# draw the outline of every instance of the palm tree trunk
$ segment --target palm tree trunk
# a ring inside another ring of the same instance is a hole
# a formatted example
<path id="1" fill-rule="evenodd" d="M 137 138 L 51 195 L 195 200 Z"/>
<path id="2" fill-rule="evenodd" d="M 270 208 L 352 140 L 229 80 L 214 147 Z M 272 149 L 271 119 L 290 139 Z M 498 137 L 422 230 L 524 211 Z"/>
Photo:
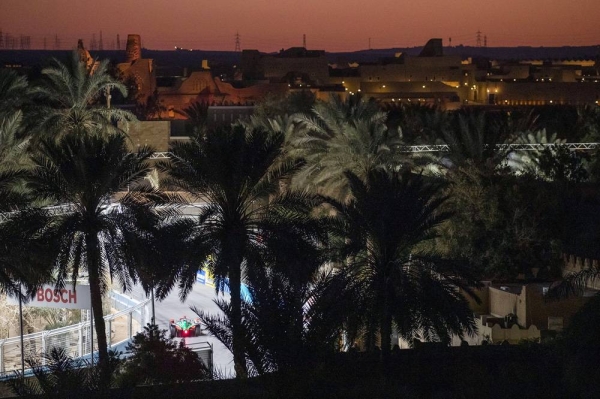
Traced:
<path id="1" fill-rule="evenodd" d="M 232 337 L 232 342 L 234 362 L 234 367 L 236 374 L 236 378 L 240 379 L 247 378 L 246 362 L 244 353 L 243 334 L 241 318 L 241 261 L 234 266 L 230 268 L 229 275 L 229 280 L 232 312 L 231 313 Z"/>
<path id="2" fill-rule="evenodd" d="M 383 294 L 381 312 L 380 328 L 381 342 L 381 356 L 384 363 L 388 360 L 391 352 L 391 338 L 392 320 L 389 301 L 390 295 L 389 278 L 385 274 L 382 286 L 384 291 Z"/>
<path id="3" fill-rule="evenodd" d="M 390 340 L 392 329 L 392 319 L 389 311 L 389 307 L 386 303 L 382 310 L 382 317 L 380 322 L 381 344 L 381 354 L 384 361 L 388 359 L 390 355 L 391 351 L 391 338 Z"/>
<path id="4" fill-rule="evenodd" d="M 108 354 L 106 333 L 105 324 L 103 317 L 102 301 L 101 278 L 99 272 L 101 269 L 101 261 L 99 243 L 96 233 L 88 233 L 86 240 L 87 264 L 89 278 L 92 310 L 94 321 L 98 346 L 99 362 L 101 373 L 102 382 L 107 382 L 109 377 L 108 366 Z"/>

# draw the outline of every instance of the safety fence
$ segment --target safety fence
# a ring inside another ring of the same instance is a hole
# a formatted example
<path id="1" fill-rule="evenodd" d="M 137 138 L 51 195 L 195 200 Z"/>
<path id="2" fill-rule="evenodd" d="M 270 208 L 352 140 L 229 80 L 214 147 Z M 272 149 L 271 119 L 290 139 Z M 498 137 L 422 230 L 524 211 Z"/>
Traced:
<path id="1" fill-rule="evenodd" d="M 523 144 L 516 143 L 512 144 L 498 144 L 494 146 L 497 150 L 514 151 L 541 151 L 547 148 L 556 146 L 557 144 L 553 143 L 525 143 Z M 399 147 L 400 152 L 405 153 L 441 152 L 450 152 L 450 147 L 445 144 L 434 145 L 424 145 L 402 146 Z M 588 151 L 600 148 L 600 143 L 562 143 L 557 145 L 574 151 Z M 150 159 L 168 159 L 173 155 L 169 152 L 156 152 L 151 155 Z"/>
<path id="2" fill-rule="evenodd" d="M 94 330 L 92 337 L 90 318 L 90 311 L 84 310 L 84 320 L 80 323 L 51 330 L 32 333 L 23 336 L 24 354 L 25 359 L 39 356 L 54 347 L 64 348 L 70 356 L 76 358 L 89 357 L 92 351 L 91 344 L 92 338 L 94 343 L 93 351 L 97 351 L 97 341 Z M 128 341 L 148 323 L 151 317 L 150 307 L 150 300 L 136 301 L 112 290 L 110 294 L 111 305 L 118 312 L 103 317 L 106 324 L 106 335 L 109 348 L 113 348 Z M 21 350 L 21 336 L 17 336 L 0 340 L 0 377 L 17 370 L 22 368 Z M 41 360 L 44 365 L 44 359 L 42 355 Z"/>

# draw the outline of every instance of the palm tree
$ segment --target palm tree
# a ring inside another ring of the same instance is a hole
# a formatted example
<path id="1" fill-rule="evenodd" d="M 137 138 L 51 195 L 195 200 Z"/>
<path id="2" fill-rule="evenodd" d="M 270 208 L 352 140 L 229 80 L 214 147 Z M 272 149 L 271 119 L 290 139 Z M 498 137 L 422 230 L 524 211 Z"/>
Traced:
<path id="1" fill-rule="evenodd" d="M 384 359 L 390 354 L 390 338 L 393 322 L 404 337 L 411 338 L 418 332 L 431 339 L 436 338 L 446 342 L 451 334 L 473 333 L 475 328 L 473 317 L 464 298 L 454 288 L 459 287 L 472 294 L 466 283 L 478 285 L 464 265 L 441 258 L 434 251 L 424 248 L 436 236 L 435 228 L 450 216 L 446 213 L 439 212 L 439 207 L 446 199 L 439 196 L 439 186 L 425 182 L 421 176 L 407 173 L 397 175 L 381 169 L 369 171 L 365 181 L 351 171 L 346 173 L 353 198 L 346 205 L 333 200 L 327 200 L 336 210 L 343 223 L 340 230 L 345 255 L 351 255 L 349 265 L 356 277 L 363 285 L 363 293 L 360 301 L 365 311 L 367 327 L 378 326 L 381 337 L 381 348 Z"/>
<path id="2" fill-rule="evenodd" d="M 347 197 L 348 189 L 344 173 L 348 169 L 363 179 L 373 167 L 389 164 L 392 169 L 405 165 L 409 160 L 397 150 L 402 143 L 401 136 L 398 130 L 394 131 L 388 130 L 386 124 L 387 114 L 380 111 L 377 103 L 365 101 L 357 96 L 351 96 L 346 100 L 342 100 L 338 97 L 332 97 L 329 102 L 317 102 L 313 109 L 313 115 L 297 115 L 299 127 L 295 136 L 290 141 L 290 154 L 306 160 L 306 167 L 297 174 L 292 181 L 292 187 L 307 187 L 312 191 L 342 199 Z"/>
<path id="3" fill-rule="evenodd" d="M 28 140 L 24 132 L 23 115 L 23 108 L 26 108 L 27 104 L 29 89 L 27 80 L 25 77 L 17 75 L 14 71 L 7 69 L 0 69 L 0 169 L 4 170 L 9 169 L 18 169 L 26 165 L 25 156 L 28 145 Z"/>
<path id="4" fill-rule="evenodd" d="M 159 169 L 171 175 L 166 184 L 189 193 L 196 200 L 205 201 L 206 205 L 200 208 L 200 214 L 195 222 L 195 228 L 184 245 L 190 251 L 192 260 L 176 271 L 174 276 L 166 281 L 179 280 L 183 298 L 193 285 L 198 267 L 211 258 L 210 267 L 215 277 L 218 289 L 223 290 L 228 277 L 231 297 L 232 350 L 237 378 L 244 378 L 247 374 L 244 356 L 240 290 L 244 269 L 248 259 L 256 257 L 261 240 L 261 232 L 275 208 L 283 206 L 305 206 L 306 201 L 292 194 L 278 195 L 280 180 L 288 176 L 297 169 L 297 164 L 281 161 L 284 139 L 281 133 L 270 134 L 262 130 L 245 129 L 242 125 L 207 131 L 206 135 L 195 135 L 190 142 L 174 144 L 170 162 L 158 164 Z"/>
<path id="5" fill-rule="evenodd" d="M 146 231 L 139 228 L 148 224 L 148 220 L 158 218 L 153 209 L 154 201 L 165 203 L 169 198 L 140 184 L 149 170 L 147 162 L 152 153 L 151 148 L 142 148 L 131 154 L 126 144 L 127 138 L 123 133 L 97 133 L 81 135 L 67 135 L 59 139 L 45 138 L 40 141 L 39 149 L 33 158 L 34 168 L 26 175 L 26 187 L 35 199 L 56 204 L 53 208 L 41 209 L 43 222 L 34 235 L 40 241 L 47 243 L 53 249 L 50 263 L 55 271 L 57 285 L 63 285 L 67 279 L 75 282 L 81 270 L 88 270 L 93 316 L 98 339 L 99 357 L 100 364 L 106 364 L 108 357 L 105 325 L 102 312 L 102 297 L 109 287 L 108 279 L 117 279 L 126 290 L 137 278 L 137 258 L 131 254 L 132 248 L 139 246 Z M 117 206 L 111 205 L 116 195 L 122 195 Z"/>
<path id="6" fill-rule="evenodd" d="M 196 101 L 197 102 L 190 103 L 187 107 L 180 111 L 178 110 L 174 111 L 184 116 L 188 119 L 189 124 L 192 133 L 196 133 L 200 131 L 205 128 L 207 123 L 208 117 L 208 103 L 204 102 Z"/>
<path id="7" fill-rule="evenodd" d="M 387 124 L 390 129 L 401 129 L 403 138 L 407 145 L 416 145 L 421 144 L 425 145 L 442 144 L 440 138 L 441 132 L 447 129 L 450 114 L 438 107 L 415 102 L 409 103 L 394 102 L 381 104 L 382 108 L 387 114 Z"/>
<path id="8" fill-rule="evenodd" d="M 30 358 L 26 361 L 33 374 L 33 378 L 13 378 L 8 383 L 14 393 L 20 396 L 37 396 L 50 398 L 61 397 L 82 397 L 88 395 L 93 395 L 101 383 L 101 374 L 97 367 L 90 367 L 89 362 L 71 357 L 66 349 L 53 347 L 50 351 L 42 354 L 40 358 Z M 120 361 L 115 357 L 112 363 L 115 370 Z M 23 377 L 19 372 L 16 372 L 18 376 Z"/>
<path id="9" fill-rule="evenodd" d="M 37 226 L 36 214 L 28 208 L 29 200 L 22 190 L 24 168 L 28 165 L 26 154 L 28 143 L 23 132 L 23 114 L 21 110 L 26 104 L 28 89 L 28 83 L 26 78 L 9 69 L 0 69 L 0 244 L 2 248 L 0 259 L 0 291 L 17 296 L 22 294 L 21 286 L 27 295 L 32 295 L 38 285 L 50 279 L 49 271 L 44 269 L 45 246 L 41 242 L 32 249 L 31 234 L 35 230 L 25 230 L 18 220 L 28 219 L 27 226 Z"/>
<path id="10" fill-rule="evenodd" d="M 353 296 L 344 275 L 321 271 L 327 259 L 327 224 L 309 214 L 312 205 L 295 210 L 277 207 L 261 227 L 260 256 L 248 258 L 246 264 L 246 283 L 250 292 L 242 302 L 242 323 L 246 363 L 251 374 L 262 374 L 278 370 L 285 375 L 291 371 L 305 370 L 317 356 L 332 353 L 336 349 L 345 317 L 352 308 Z M 204 321 L 209 331 L 230 348 L 232 343 L 231 304 L 219 299 L 217 304 L 225 316 L 208 315 L 195 309 Z"/>
<path id="11" fill-rule="evenodd" d="M 548 292 L 546 299 L 552 301 L 568 298 L 574 296 L 582 296 L 588 287 L 593 286 L 600 278 L 600 268 L 596 262 L 591 266 L 578 271 L 569 273 L 559 282 L 554 284 Z"/>
<path id="12" fill-rule="evenodd" d="M 4 118 L 0 117 L 0 170 L 5 170 L 9 169 L 16 170 L 28 167 L 27 151 L 29 147 L 29 139 L 23 133 L 23 114 L 20 110 L 15 112 L 11 115 Z"/>
<path id="13" fill-rule="evenodd" d="M 28 83 L 26 77 L 18 75 L 14 70 L 8 69 L 0 69 L 0 118 L 13 113 L 22 107 L 23 102 L 25 102 L 28 91 Z"/>
<path id="14" fill-rule="evenodd" d="M 340 350 L 340 337 L 348 313 L 353 311 L 355 298 L 351 285 L 343 273 L 314 272 L 310 279 L 303 282 L 293 281 L 293 277 L 274 267 L 255 267 L 248 280 L 249 296 L 242 301 L 242 324 L 244 328 L 244 353 L 248 368 L 253 375 L 261 375 L 277 371 L 281 377 L 293 375 L 298 376 L 309 370 L 316 360 Z M 209 315 L 200 310 L 193 308 L 206 325 L 208 330 L 231 350 L 233 332 L 231 322 L 232 306 L 224 300 L 215 301 L 225 316 Z"/>
<path id="15" fill-rule="evenodd" d="M 528 173 L 534 175 L 538 175 L 539 171 L 539 159 L 543 152 L 541 149 L 535 149 L 537 150 L 525 151 L 516 151 L 510 154 L 508 158 L 508 165 L 515 173 L 519 175 L 524 173 Z M 566 143 L 566 139 L 558 139 L 556 133 L 550 134 L 544 129 L 533 132 L 523 132 L 514 139 L 514 144 L 553 144 L 559 146 Z"/>
<path id="16" fill-rule="evenodd" d="M 31 90 L 40 103 L 37 128 L 44 134 L 59 136 L 72 132 L 79 133 L 103 130 L 112 131 L 113 124 L 122 123 L 126 124 L 136 119 L 130 112 L 116 108 L 109 108 L 99 103 L 101 98 L 112 90 L 118 90 L 123 96 L 127 96 L 127 90 L 124 84 L 115 80 L 108 72 L 108 60 L 95 62 L 89 67 L 81 61 L 75 50 L 65 64 L 56 59 L 52 61 L 53 65 L 42 70 L 43 78 L 38 86 Z"/>
<path id="17" fill-rule="evenodd" d="M 466 110 L 454 113 L 447 129 L 442 132 L 443 139 L 449 147 L 449 152 L 448 158 L 453 166 L 459 166 L 469 162 L 483 170 L 493 171 L 506 162 L 509 152 L 509 148 L 502 148 L 501 145 L 510 143 L 515 140 L 516 135 L 532 129 L 536 119 L 531 113 L 522 117 L 513 118 L 509 113 L 492 113 L 479 110 Z"/>

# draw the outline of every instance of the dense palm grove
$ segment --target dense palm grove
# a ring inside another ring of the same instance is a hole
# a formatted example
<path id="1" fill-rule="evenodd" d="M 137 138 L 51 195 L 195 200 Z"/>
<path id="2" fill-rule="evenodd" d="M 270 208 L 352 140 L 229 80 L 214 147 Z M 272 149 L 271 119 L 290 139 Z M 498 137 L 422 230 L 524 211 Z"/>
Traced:
<path id="1" fill-rule="evenodd" d="M 109 75 L 106 61 L 89 69 L 75 56 L 66 62 L 54 61 L 34 83 L 8 70 L 0 69 L 0 204 L 4 217 L 0 227 L 3 249 L 0 264 L 0 290 L 29 296 L 40 283 L 69 284 L 84 271 L 88 274 L 99 350 L 99 386 L 108 386 L 112 368 L 102 311 L 103 296 L 115 280 L 126 290 L 138 283 L 161 298 L 176 289 L 183 300 L 193 287 L 198 269 L 206 265 L 215 276 L 218 290 L 230 287 L 231 299 L 217 302 L 223 315 L 212 315 L 196 309 L 210 331 L 232 351 L 237 378 L 309 369 L 321 359 L 352 347 L 379 354 L 384 363 L 393 353 L 389 337 L 394 331 L 411 343 L 415 338 L 449 344 L 452 337 L 473 334 L 476 328 L 469 301 L 479 301 L 475 293 L 481 279 L 559 278 L 562 252 L 597 257 L 600 200 L 596 186 L 600 177 L 596 154 L 568 151 L 565 142 L 600 142 L 600 113 L 597 108 L 561 108 L 506 112 L 469 109 L 452 112 L 416 105 L 385 106 L 354 96 L 321 103 L 305 91 L 262 103 L 250 120 L 219 128 L 207 127 L 200 103 L 189 108 L 191 140 L 172 145 L 169 161 L 151 163 L 152 148 L 129 149 L 127 127 L 136 117 L 125 111 L 104 106 L 107 90 L 117 90 L 126 97 L 126 88 Z M 448 144 L 448 152 L 410 153 L 407 145 Z M 552 143 L 542 150 L 513 152 L 502 144 Z M 207 203 L 194 218 L 179 213 L 186 201 Z M 152 325 L 147 332 L 151 340 L 161 334 Z M 150 174 L 160 177 L 160 185 L 147 183 Z M 249 286 L 249 298 L 241 295 L 241 283 Z M 574 122 L 567 127 L 559 123 L 566 118 Z"/>

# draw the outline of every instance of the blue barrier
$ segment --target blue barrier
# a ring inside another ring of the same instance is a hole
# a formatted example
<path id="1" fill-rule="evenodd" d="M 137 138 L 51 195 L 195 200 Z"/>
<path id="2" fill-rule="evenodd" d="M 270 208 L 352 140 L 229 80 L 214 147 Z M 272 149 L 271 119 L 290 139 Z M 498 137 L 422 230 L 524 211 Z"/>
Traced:
<path id="1" fill-rule="evenodd" d="M 202 269 L 197 272 L 196 281 L 197 283 L 213 287 L 215 287 L 214 279 L 213 279 L 212 275 L 205 270 Z M 242 283 L 241 286 L 241 293 L 242 299 L 247 302 L 251 302 L 251 294 L 246 284 Z M 223 293 L 230 294 L 229 279 L 225 277 L 223 289 Z"/>

